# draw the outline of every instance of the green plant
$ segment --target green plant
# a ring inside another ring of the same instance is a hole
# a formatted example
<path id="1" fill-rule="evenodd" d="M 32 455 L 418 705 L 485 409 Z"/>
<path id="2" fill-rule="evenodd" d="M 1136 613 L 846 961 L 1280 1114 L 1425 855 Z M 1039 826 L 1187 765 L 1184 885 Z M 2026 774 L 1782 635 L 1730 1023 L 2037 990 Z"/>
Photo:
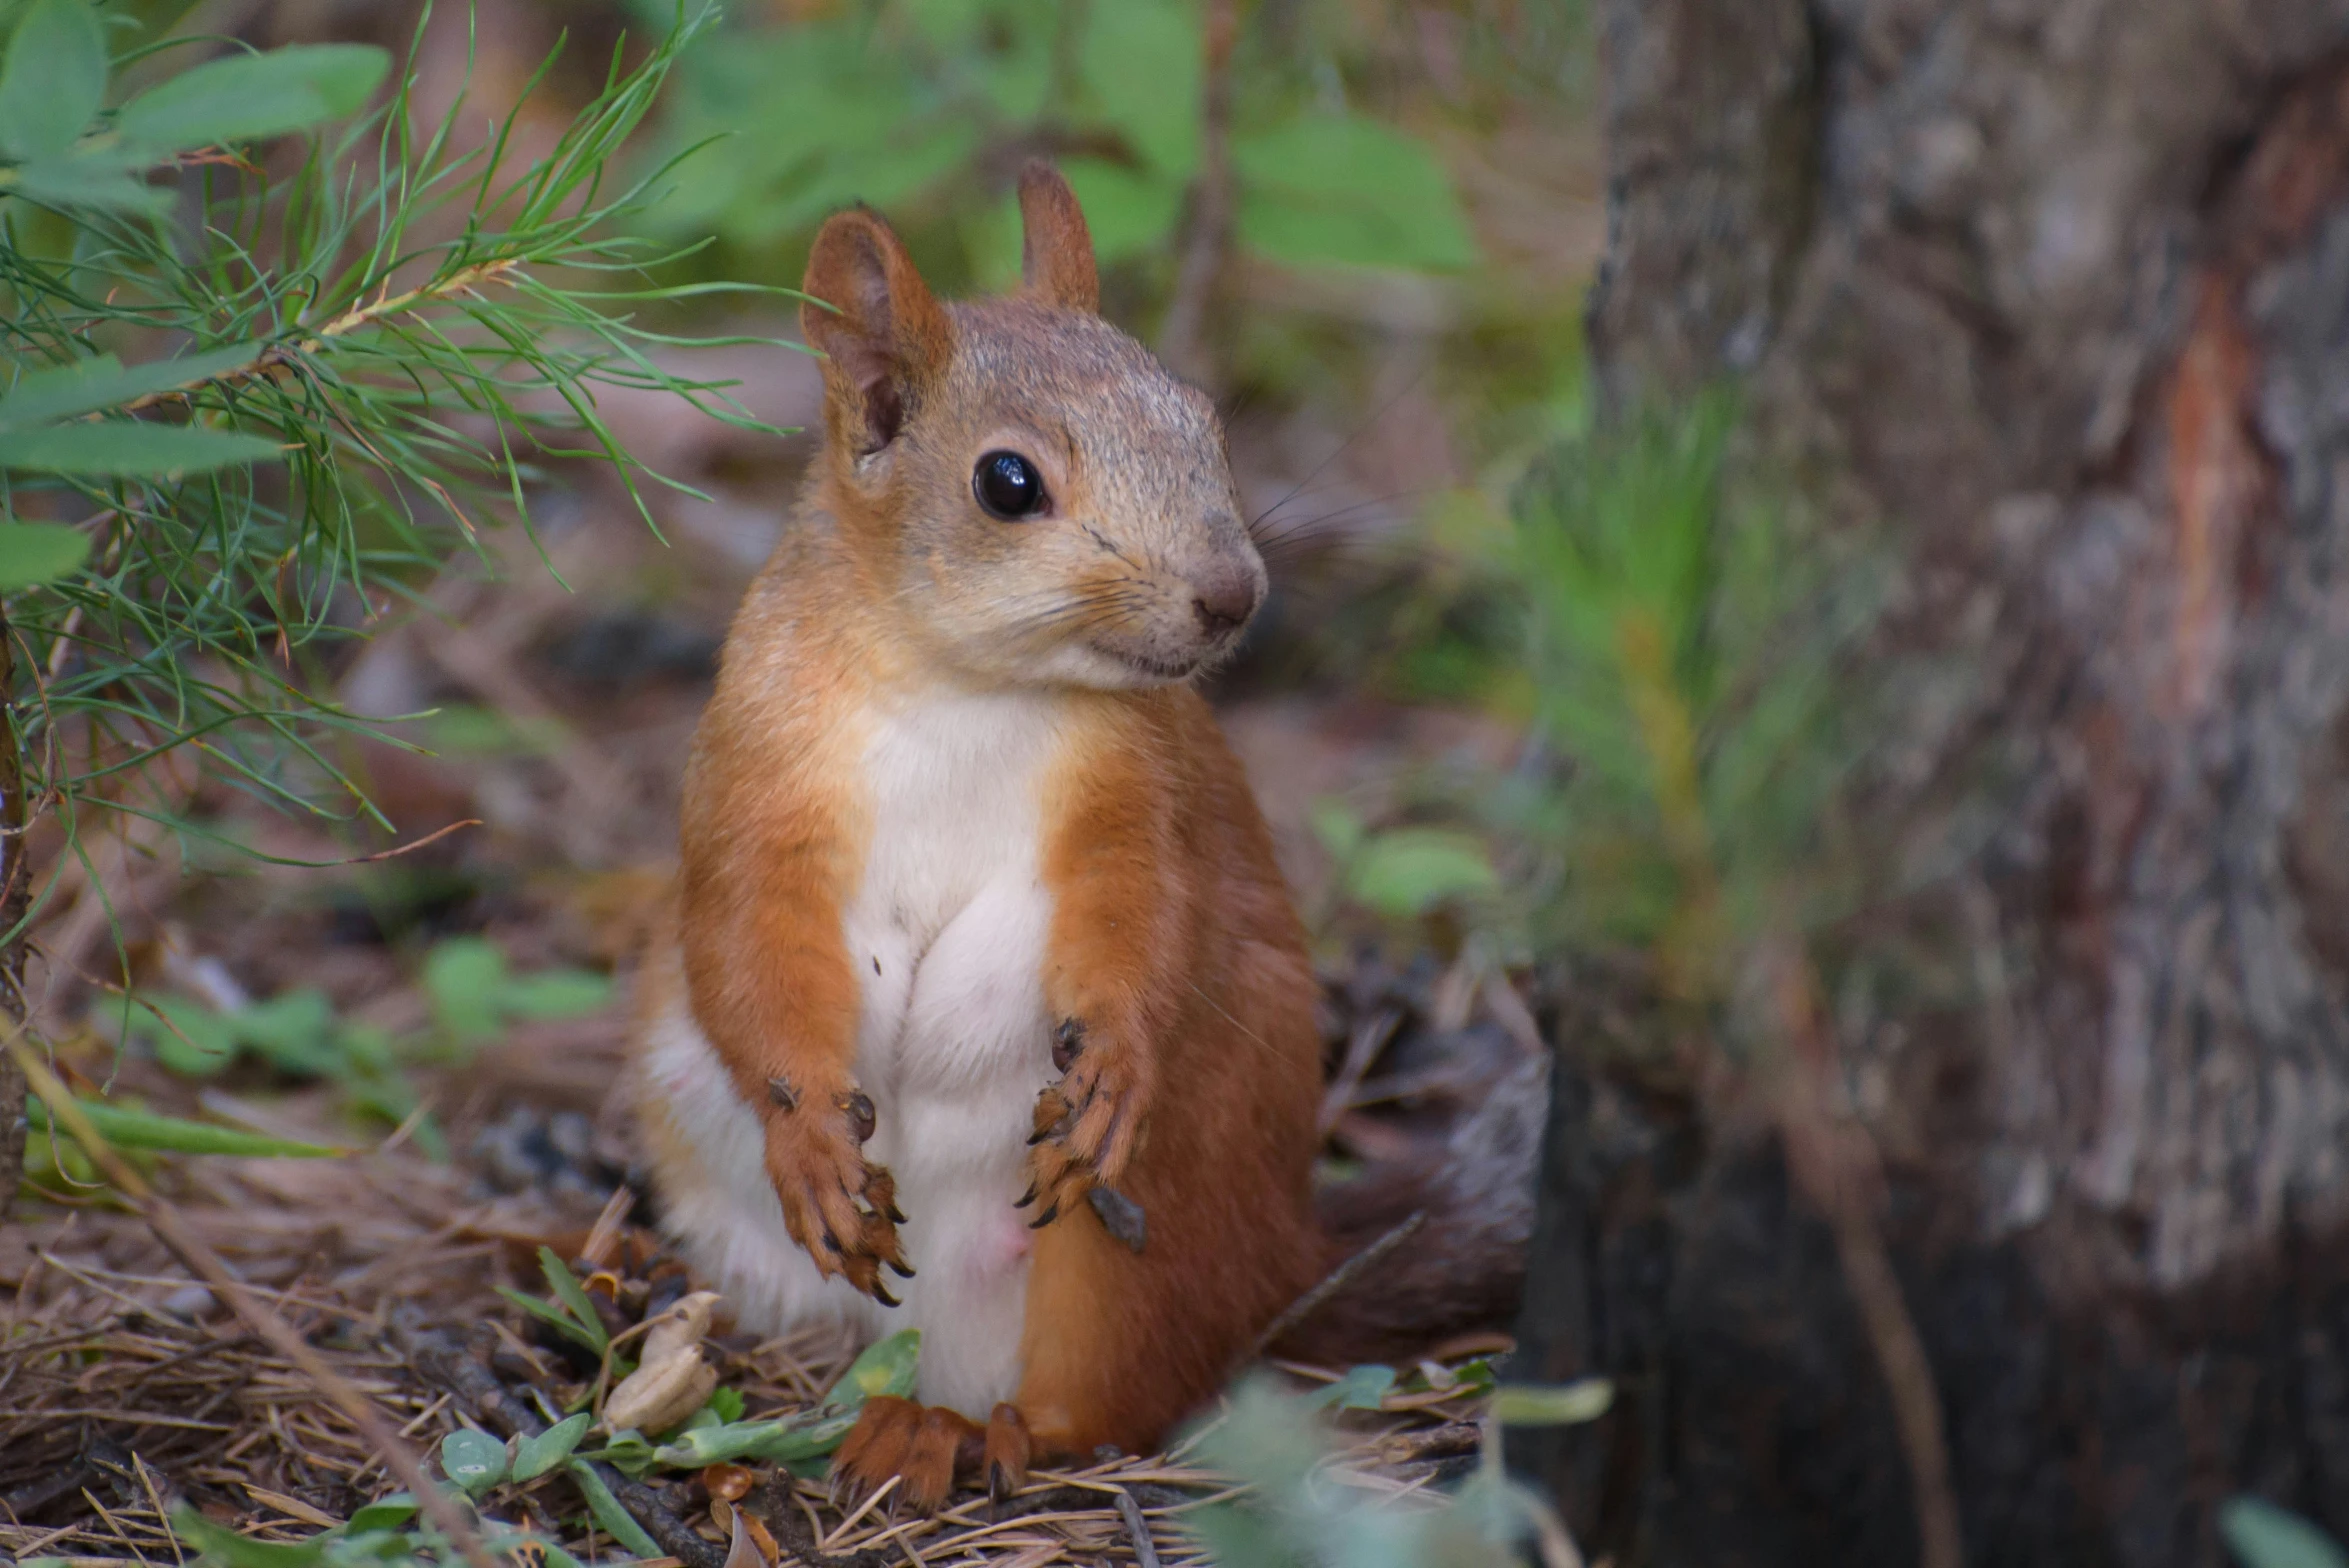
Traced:
<path id="1" fill-rule="evenodd" d="M 507 1286 L 496 1287 L 499 1295 L 594 1355 L 603 1357 L 611 1350 L 610 1336 L 581 1283 L 551 1248 L 542 1245 L 537 1252 L 542 1272 L 551 1293 L 548 1299 L 534 1298 Z"/>
<path id="2" fill-rule="evenodd" d="M 1562 1529 L 1549 1511 L 1504 1477 L 1492 1442 L 1473 1477 L 1435 1507 L 1378 1506 L 1328 1473 L 1334 1445 L 1322 1411 L 1377 1407 L 1386 1387 L 1395 1384 L 1393 1369 L 1364 1367 L 1319 1393 L 1301 1398 L 1281 1394 L 1267 1378 L 1243 1381 L 1223 1414 L 1197 1436 L 1197 1452 L 1203 1463 L 1250 1486 L 1248 1500 L 1212 1504 L 1191 1515 L 1187 1524 L 1220 1568 L 1516 1568 L 1520 1541 Z M 1608 1409 L 1612 1390 L 1593 1380 L 1561 1388 L 1501 1388 L 1496 1395 L 1495 1423 L 1570 1424 L 1594 1420 Z"/>
<path id="3" fill-rule="evenodd" d="M 615 68 L 548 157 L 520 170 L 503 165 L 504 138 L 462 149 L 453 118 L 420 126 L 404 73 L 380 108 L 292 157 L 246 156 L 239 147 L 361 109 L 389 62 L 372 47 L 294 48 L 196 63 L 106 111 L 109 69 L 99 22 L 84 0 L 40 0 L 20 13 L 0 74 L 0 135 L 32 111 L 11 109 L 12 82 L 77 83 L 69 102 L 47 87 L 41 142 L 6 141 L 17 162 L 0 170 L 0 284 L 11 300 L 4 330 L 14 384 L 0 399 L 0 457 L 15 554 L 0 554 L 15 582 L 41 581 L 7 605 L 18 643 L 18 737 L 37 786 L 70 817 L 87 804 L 152 813 L 185 790 L 136 803 L 125 786 L 187 742 L 203 765 L 265 797 L 314 810 L 342 779 L 307 734 L 356 723 L 298 680 L 305 651 L 355 631 L 353 608 L 379 613 L 496 518 L 501 504 L 528 525 L 528 485 L 542 456 L 587 451 L 634 471 L 593 410 L 595 386 L 650 387 L 697 399 L 710 389 L 659 370 L 644 351 L 656 338 L 623 312 L 671 292 L 625 284 L 654 255 L 613 232 L 651 200 L 648 182 L 605 190 L 607 166 L 700 24 L 682 23 L 632 72 Z M 186 60 L 187 44 L 162 39 L 139 53 Z M 616 274 L 616 290 L 581 286 Z"/>
<path id="4" fill-rule="evenodd" d="M 1385 919 L 1401 921 L 1421 917 L 1444 906 L 1485 901 L 1500 888 L 1499 878 L 1485 845 L 1474 835 L 1457 828 L 1412 824 L 1373 831 L 1341 800 L 1317 801 L 1310 814 L 1311 827 L 1336 868 L 1338 888 L 1344 897 Z"/>
<path id="5" fill-rule="evenodd" d="M 1679 413 L 1653 412 L 1570 439 L 1531 471 L 1518 495 L 1518 554 L 1540 738 L 1554 765 L 1513 780 L 1510 819 L 1547 857 L 1533 884 L 1547 944 L 1629 943 L 1653 952 L 1668 993 L 1702 1011 L 1727 998 L 1740 950 L 1761 934 L 1808 933 L 1848 906 L 1852 885 L 1836 839 L 1841 793 L 1859 759 L 1875 688 L 1862 679 L 1855 656 L 1881 596 L 1866 553 L 1802 524 L 1786 506 L 1724 485 L 1724 459 L 1736 409 L 1718 395 Z"/>
<path id="6" fill-rule="evenodd" d="M 630 312 L 680 292 L 640 284 L 656 253 L 621 230 L 652 198 L 661 172 L 615 187 L 609 166 L 703 21 L 682 16 L 633 70 L 618 60 L 546 157 L 517 169 L 506 158 L 511 121 L 484 145 L 460 140 L 461 93 L 437 125 L 420 117 L 407 72 L 370 46 L 299 47 L 216 56 L 206 39 L 146 36 L 135 19 L 79 0 L 31 0 L 0 19 L 0 533 L 0 674 L 12 730 L 0 750 L 0 804 L 56 814 L 71 856 L 84 858 L 95 813 L 153 818 L 184 834 L 209 833 L 187 810 L 205 777 L 298 811 L 374 816 L 319 738 L 368 725 L 337 708 L 312 679 L 321 650 L 368 627 L 505 514 L 529 526 L 528 487 L 546 458 L 592 453 L 639 477 L 594 410 L 598 386 L 664 390 L 749 424 L 715 389 L 660 370 Z M 23 931 L 42 903 L 13 852 L 0 867 L 0 990 L 15 986 Z M 0 1118 L 13 1123 L 21 1087 L 0 1073 Z"/>
<path id="7" fill-rule="evenodd" d="M 125 1039 L 146 1042 L 164 1068 L 186 1077 L 211 1077 L 242 1061 L 254 1061 L 294 1078 L 329 1080 L 341 1090 L 346 1106 L 397 1123 L 416 1113 L 420 1100 L 409 1070 L 417 1065 L 461 1061 L 512 1021 L 583 1016 L 609 1003 L 611 981 L 594 972 L 559 968 L 515 976 L 500 949 L 482 937 L 444 938 L 425 957 L 419 982 L 430 1010 L 424 1027 L 397 1035 L 375 1024 L 339 1018 L 324 992 L 302 987 L 225 1012 L 184 996 L 141 997 L 124 1009 Z M 445 1153 L 429 1116 L 416 1123 L 420 1143 L 437 1157 Z"/>
<path id="8" fill-rule="evenodd" d="M 280 1158 L 321 1158 L 341 1156 L 344 1150 L 311 1143 L 256 1134 L 217 1124 L 168 1116 L 92 1098 L 76 1098 L 79 1110 L 116 1151 L 135 1161 L 146 1155 L 171 1153 Z M 62 1133 L 49 1106 L 37 1096 L 28 1098 L 23 1190 L 54 1197 L 48 1180 L 53 1177 L 67 1189 L 103 1187 L 102 1176 L 73 1137 Z"/>
<path id="9" fill-rule="evenodd" d="M 1209 147 L 1200 13 L 1184 0 L 881 0 L 760 33 L 741 26 L 688 55 L 666 132 L 674 148 L 729 136 L 728 155 L 689 164 L 670 223 L 715 232 L 742 251 L 771 250 L 848 201 L 945 213 L 981 279 L 995 282 L 1017 260 L 1016 228 L 1001 181 L 987 176 L 1011 147 L 1050 148 L 1081 197 L 1105 264 L 1168 253 Z M 1236 181 L 1235 239 L 1247 252 L 1287 264 L 1454 270 L 1473 264 L 1476 250 L 1448 176 L 1427 143 L 1403 129 L 1326 100 L 1243 40 L 1232 65 L 1238 79 L 1229 153 Z"/>
<path id="10" fill-rule="evenodd" d="M 909 1396 L 915 1384 L 920 1342 L 919 1330 L 907 1330 L 875 1342 L 856 1357 L 816 1407 L 790 1417 L 744 1422 L 740 1391 L 721 1387 L 672 1433 L 623 1430 L 612 1434 L 609 1445 L 586 1456 L 608 1461 L 628 1475 L 641 1475 L 654 1468 L 697 1469 L 708 1464 L 743 1459 L 802 1464 L 821 1461 L 845 1438 L 866 1398 L 881 1394 Z M 542 1246 L 537 1257 L 550 1294 L 542 1299 L 501 1285 L 499 1295 L 593 1357 L 601 1358 L 611 1373 L 624 1374 L 633 1364 L 616 1356 L 616 1345 L 582 1283 L 550 1248 Z"/>
<path id="11" fill-rule="evenodd" d="M 1855 849 L 1845 810 L 1868 735 L 1893 733 L 1870 712 L 1894 686 L 1859 658 L 1881 598 L 1862 549 L 1815 528 L 1727 460 L 1736 409 L 1717 397 L 1599 427 L 1562 447 L 1522 488 L 1519 532 L 1540 718 L 1557 766 L 1515 779 L 1514 804 L 1527 837 L 1549 855 L 1531 898 L 1551 943 L 1629 947 L 1646 958 L 1662 1029 L 1724 1071 L 1696 1077 L 1751 1086 L 1769 1108 L 1793 1185 L 1825 1220 L 1893 1408 L 1915 1498 L 1921 1562 L 1954 1568 L 1964 1560 L 1939 1394 L 1877 1221 L 1886 1178 L 1871 1132 L 1850 1113 L 1838 1026 L 1822 1005 L 1823 934 L 1858 907 L 1873 856 Z"/>

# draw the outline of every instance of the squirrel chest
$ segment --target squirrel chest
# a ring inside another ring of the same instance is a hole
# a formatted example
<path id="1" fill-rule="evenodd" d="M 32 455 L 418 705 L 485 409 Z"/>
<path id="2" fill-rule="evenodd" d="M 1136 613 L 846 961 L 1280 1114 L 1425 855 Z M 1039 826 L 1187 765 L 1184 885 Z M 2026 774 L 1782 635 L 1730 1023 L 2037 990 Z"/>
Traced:
<path id="1" fill-rule="evenodd" d="M 659 1112 L 656 1134 L 700 1146 L 693 1192 L 670 1191 L 671 1225 L 706 1237 L 724 1259 L 719 1285 L 759 1326 L 780 1329 L 813 1319 L 842 1321 L 874 1333 L 920 1328 L 922 1397 L 981 1415 L 1015 1389 L 1032 1238 L 1018 1209 L 1032 1108 L 1054 1071 L 1041 975 L 1052 904 L 1039 864 L 1045 779 L 1063 737 L 1058 703 L 1043 694 L 989 694 L 946 689 L 876 700 L 846 726 L 851 799 L 866 826 L 860 864 L 840 911 L 840 932 L 859 991 L 855 1076 L 875 1108 L 871 1155 L 894 1172 L 911 1277 L 896 1286 L 904 1306 L 886 1312 L 838 1280 L 824 1281 L 790 1240 L 760 1156 L 756 1124 L 679 996 L 661 1024 L 646 1086 Z"/>
<path id="2" fill-rule="evenodd" d="M 981 1412 L 1014 1390 L 1030 1238 L 1017 1210 L 1031 1107 L 1053 1075 L 1041 974 L 1052 905 L 1039 870 L 1040 798 L 1056 735 L 1053 704 L 1043 697 L 955 694 L 915 698 L 872 715 L 861 773 L 872 821 L 861 880 L 843 913 L 843 935 L 862 990 L 856 1075 L 877 1106 L 872 1157 L 896 1173 L 908 1256 L 918 1272 L 900 1290 L 911 1322 L 924 1330 L 923 1388 L 929 1400 Z"/>

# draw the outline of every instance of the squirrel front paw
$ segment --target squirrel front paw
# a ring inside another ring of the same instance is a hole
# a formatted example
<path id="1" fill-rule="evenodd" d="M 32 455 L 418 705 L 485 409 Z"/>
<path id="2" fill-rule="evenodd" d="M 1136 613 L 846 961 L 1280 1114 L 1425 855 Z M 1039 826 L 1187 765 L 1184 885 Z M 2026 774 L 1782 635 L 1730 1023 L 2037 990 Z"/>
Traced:
<path id="1" fill-rule="evenodd" d="M 1030 1160 L 1031 1185 L 1019 1206 L 1039 1205 L 1031 1228 L 1042 1228 L 1097 1185 L 1114 1189 L 1121 1180 L 1137 1146 L 1150 1086 L 1145 1053 L 1123 1042 L 1090 1035 L 1081 1019 L 1065 1020 L 1055 1032 L 1053 1057 L 1064 1076 L 1041 1092 L 1035 1105 Z"/>
<path id="2" fill-rule="evenodd" d="M 810 1254 L 822 1276 L 841 1275 L 860 1291 L 889 1307 L 899 1304 L 881 1282 L 883 1264 L 909 1279 L 915 1271 L 905 1262 L 896 1226 L 905 1220 L 894 1203 L 894 1180 L 886 1168 L 869 1164 L 860 1151 L 874 1131 L 875 1113 L 870 1099 L 851 1085 L 825 1096 L 803 1095 L 777 1079 L 766 1121 L 766 1169 L 780 1201 L 788 1234 Z"/>

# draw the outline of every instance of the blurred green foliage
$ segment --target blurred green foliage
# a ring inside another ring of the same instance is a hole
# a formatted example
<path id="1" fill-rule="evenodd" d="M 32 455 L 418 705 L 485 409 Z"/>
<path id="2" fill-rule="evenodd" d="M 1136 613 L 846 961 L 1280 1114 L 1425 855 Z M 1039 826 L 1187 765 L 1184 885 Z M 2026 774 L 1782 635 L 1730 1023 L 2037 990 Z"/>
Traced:
<path id="1" fill-rule="evenodd" d="M 2349 1568 L 2349 1555 L 2323 1531 L 2301 1517 L 2257 1497 L 2243 1496 L 2230 1499 L 2219 1511 L 2219 1533 L 2243 1568 Z"/>
<path id="2" fill-rule="evenodd" d="M 143 1042 L 166 1069 L 183 1077 L 207 1078 L 247 1061 L 293 1079 L 334 1083 L 348 1108 L 398 1123 L 415 1114 L 421 1100 L 409 1070 L 423 1064 L 461 1062 L 511 1023 L 589 1015 L 609 1004 L 613 988 L 606 976 L 562 967 L 517 976 L 493 942 L 464 935 L 437 942 L 425 955 L 418 983 L 430 1009 L 425 1026 L 402 1032 L 339 1016 L 324 991 L 301 987 L 224 1012 L 187 996 L 141 997 L 123 1011 L 125 1042 Z M 437 1157 L 446 1155 L 437 1130 L 427 1116 L 417 1123 L 418 1142 Z"/>
<path id="3" fill-rule="evenodd" d="M 1497 892 L 1500 878 L 1482 841 L 1467 831 L 1439 826 L 1403 825 L 1372 831 L 1344 801 L 1326 798 L 1313 804 L 1310 821 L 1318 841 L 1331 858 L 1341 896 L 1390 921 L 1410 921 L 1448 905 L 1477 905 Z"/>
<path id="4" fill-rule="evenodd" d="M 1268 1377 L 1251 1377 L 1235 1390 L 1225 1411 L 1199 1434 L 1195 1448 L 1202 1463 L 1251 1487 L 1247 1499 L 1211 1504 L 1188 1516 L 1187 1525 L 1220 1568 L 1514 1568 L 1524 1560 L 1520 1546 L 1546 1534 L 1563 1546 L 1563 1531 L 1550 1511 L 1504 1476 L 1491 1441 L 1473 1476 L 1450 1494 L 1381 1506 L 1328 1472 L 1336 1447 L 1324 1411 L 1378 1407 L 1378 1393 L 1396 1381 L 1390 1368 L 1365 1366 L 1318 1395 L 1284 1395 Z M 1612 1390 L 1592 1380 L 1559 1389 L 1501 1389 L 1501 1399 L 1516 1395 L 1517 1424 L 1575 1424 L 1595 1419 L 1607 1410 Z"/>
<path id="5" fill-rule="evenodd" d="M 1102 262 L 1170 274 L 1171 253 L 1205 148 L 1202 7 L 1187 0 L 869 0 L 814 19 L 760 27 L 745 18 L 687 54 L 663 136 L 666 155 L 717 142 L 678 164 L 676 196 L 661 209 L 666 233 L 719 236 L 718 266 L 746 275 L 789 276 L 810 230 L 828 211 L 861 200 L 932 241 L 924 258 L 946 283 L 1000 284 L 1017 274 L 1018 228 L 1008 189 L 1021 156 L 1054 155 L 1083 201 Z M 1459 271 L 1477 262 L 1477 248 L 1445 166 L 1424 138 L 1330 96 L 1291 69 L 1297 51 L 1248 28 L 1235 54 L 1231 157 L 1237 186 L 1236 239 L 1245 252 L 1284 264 Z"/>
<path id="6" fill-rule="evenodd" d="M 1637 414 L 1566 440 L 1531 472 L 1517 496 L 1517 550 L 1538 741 L 1545 754 L 1502 790 L 1503 820 L 1537 855 L 1528 877 L 1536 943 L 1549 949 L 1625 943 L 1652 953 L 1668 996 L 1706 1006 L 1727 996 L 1740 953 L 1763 933 L 1808 933 L 1851 906 L 1858 870 L 1840 807 L 1885 687 L 1857 658 L 1882 603 L 1884 584 L 1865 543 L 1816 528 L 1745 467 L 1732 483 L 1727 460 L 1737 407 L 1723 395 L 1677 410 Z"/>

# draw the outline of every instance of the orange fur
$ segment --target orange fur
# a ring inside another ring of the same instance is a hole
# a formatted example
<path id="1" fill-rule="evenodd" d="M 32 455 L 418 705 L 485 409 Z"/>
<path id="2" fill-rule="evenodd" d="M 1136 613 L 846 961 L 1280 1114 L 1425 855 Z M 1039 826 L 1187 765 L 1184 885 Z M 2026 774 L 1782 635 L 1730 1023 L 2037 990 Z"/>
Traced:
<path id="1" fill-rule="evenodd" d="M 1327 1260 L 1311 1219 L 1311 1163 L 1320 1077 L 1311 974 L 1301 930 L 1246 782 L 1204 703 L 1186 688 L 1126 698 L 1103 745 L 1076 758 L 1061 779 L 1046 873 L 1058 892 L 1047 983 L 1057 1011 L 1092 1021 L 1077 1070 L 1099 1051 L 1137 1084 L 1099 1170 L 1147 1215 L 1147 1245 L 1136 1255 L 1088 1214 L 1043 1232 L 1031 1280 L 1020 1401 L 1041 1448 L 1081 1454 L 1100 1442 L 1141 1449 L 1221 1384 L 1266 1322 L 1317 1279 Z"/>
<path id="2" fill-rule="evenodd" d="M 880 726 L 923 691 L 1042 693 L 1052 746 L 1039 784 L 1037 877 L 1051 898 L 1038 979 L 1063 1071 L 1037 1098 L 1017 1395 L 987 1422 L 902 1401 L 875 1401 L 840 1456 L 837 1473 L 865 1488 L 904 1474 L 907 1500 L 935 1507 L 956 1471 L 984 1465 L 998 1491 L 1039 1456 L 1147 1446 L 1217 1389 L 1263 1329 L 1328 1267 L 1310 1190 L 1321 1060 L 1305 939 L 1244 776 L 1187 675 L 1227 650 L 1263 576 L 1240 522 L 1212 409 L 1090 315 L 1099 290 L 1083 216 L 1057 174 L 1022 179 L 1029 289 L 1009 299 L 946 307 L 933 300 L 885 222 L 859 209 L 828 223 L 809 266 L 806 330 L 826 352 L 827 445 L 788 539 L 745 600 L 687 770 L 678 907 L 647 966 L 646 1034 L 685 990 L 692 1019 L 758 1125 L 786 1227 L 819 1268 L 886 1302 L 880 1267 L 902 1267 L 891 1174 L 865 1162 L 856 1073 L 865 956 L 851 953 L 842 923 L 875 856 L 873 811 L 857 782 Z M 988 521 L 972 501 L 972 458 L 991 449 L 1018 449 L 1035 462 L 1055 508 L 1037 521 Z M 647 1140 L 664 1181 L 692 1176 L 693 1135 L 656 1113 Z M 1097 1185 L 1140 1210 L 1147 1236 L 1138 1251 L 1095 1212 Z"/>
<path id="3" fill-rule="evenodd" d="M 1083 212 L 1065 181 L 1040 163 L 1024 170 L 1018 189 L 1023 222 L 1023 278 L 1027 286 L 1053 305 L 1074 311 L 1091 312 L 1099 308 L 1099 287 L 1094 248 Z"/>

